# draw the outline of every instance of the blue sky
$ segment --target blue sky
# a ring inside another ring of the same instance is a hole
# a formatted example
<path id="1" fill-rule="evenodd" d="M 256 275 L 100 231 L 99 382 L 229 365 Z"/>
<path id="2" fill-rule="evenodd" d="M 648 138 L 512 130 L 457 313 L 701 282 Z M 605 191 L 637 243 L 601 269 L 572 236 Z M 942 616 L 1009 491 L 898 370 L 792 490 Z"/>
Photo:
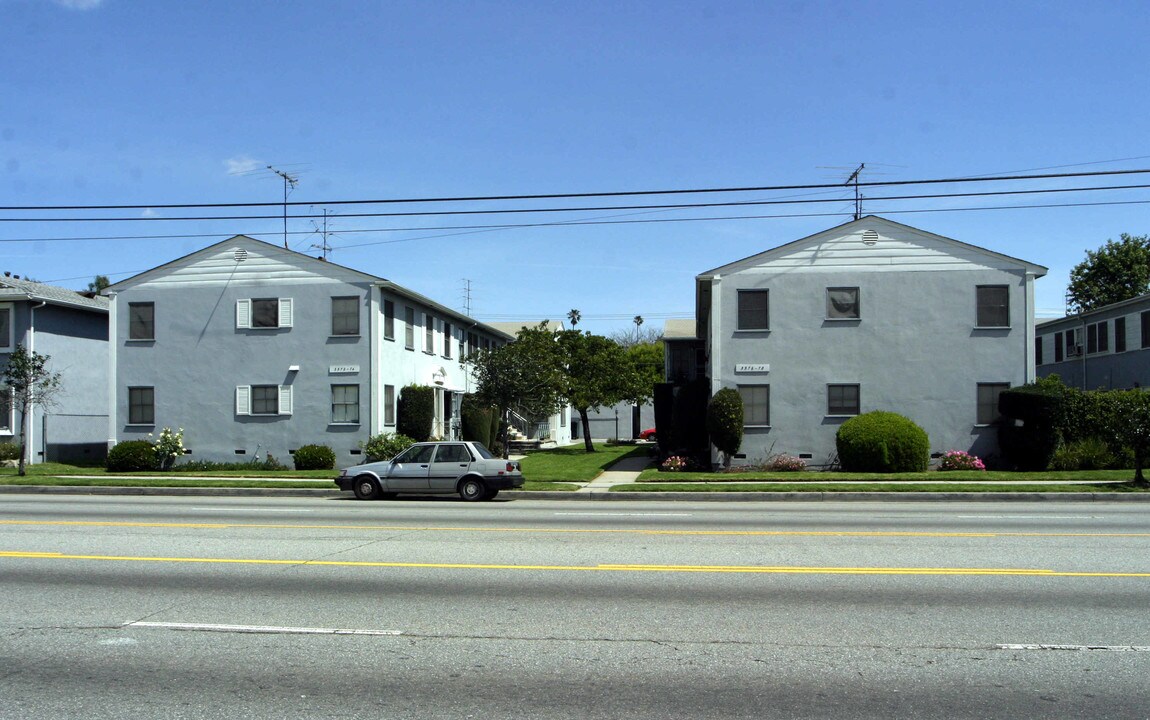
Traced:
<path id="1" fill-rule="evenodd" d="M 268 164 L 297 176 L 292 215 L 329 211 L 331 261 L 380 275 L 462 310 L 468 280 L 472 315 L 484 320 L 559 317 L 578 307 L 586 329 L 605 334 L 628 328 L 637 313 L 660 328 L 666 318 L 691 316 L 695 274 L 848 221 L 854 206 L 850 188 L 729 195 L 501 203 L 499 208 L 576 207 L 792 197 L 836 200 L 818 205 L 501 215 L 350 217 L 363 212 L 493 208 L 491 203 L 384 206 L 336 205 L 341 200 L 513 195 L 841 183 L 862 162 L 864 181 L 912 180 L 1026 172 L 1150 169 L 1150 5 L 1132 2 L 655 2 L 400 2 L 263 0 L 176 2 L 132 0 L 0 0 L 0 206 L 139 205 L 107 216 L 158 218 L 128 222 L 25 222 L 19 218 L 92 217 L 100 213 L 0 211 L 0 270 L 81 289 L 98 273 L 120 280 L 241 232 L 282 244 L 282 219 L 174 220 L 192 213 L 153 205 L 281 201 L 284 186 Z M 1146 189 L 1027 197 L 864 201 L 864 211 L 1050 267 L 1036 286 L 1041 315 L 1061 314 L 1069 269 L 1109 238 L 1150 232 Z M 1014 189 L 1149 184 L 1150 175 L 1018 183 Z M 289 246 L 318 254 L 317 220 L 291 217 Z M 985 190 L 990 186 L 866 190 L 864 196 Z M 274 208 L 207 210 L 210 215 L 279 215 Z M 971 207 L 1055 203 L 1070 207 L 980 210 Z M 554 224 L 610 218 L 611 224 Z"/>

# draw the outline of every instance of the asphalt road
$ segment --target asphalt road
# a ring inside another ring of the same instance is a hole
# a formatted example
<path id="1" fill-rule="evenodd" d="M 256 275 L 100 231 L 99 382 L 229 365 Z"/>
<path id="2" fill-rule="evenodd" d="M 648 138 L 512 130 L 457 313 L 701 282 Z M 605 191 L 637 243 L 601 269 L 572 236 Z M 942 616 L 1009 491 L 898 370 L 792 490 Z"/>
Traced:
<path id="1" fill-rule="evenodd" d="M 7 718 L 775 718 L 1150 718 L 1150 507 L 1142 503 L 748 503 L 636 502 L 596 504 L 521 500 L 470 505 L 451 499 L 364 503 L 346 499 L 5 496 L 0 502 L 0 716 Z"/>

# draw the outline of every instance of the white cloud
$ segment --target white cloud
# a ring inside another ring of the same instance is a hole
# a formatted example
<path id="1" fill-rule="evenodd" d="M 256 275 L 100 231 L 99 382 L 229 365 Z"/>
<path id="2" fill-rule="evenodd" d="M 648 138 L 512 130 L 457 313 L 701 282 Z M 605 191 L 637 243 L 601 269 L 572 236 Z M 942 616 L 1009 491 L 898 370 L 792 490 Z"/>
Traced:
<path id="1" fill-rule="evenodd" d="M 155 210 L 151 208 L 147 208 L 141 213 L 141 217 L 148 218 L 153 218 L 160 217 L 160 214 Z"/>
<path id="2" fill-rule="evenodd" d="M 92 10 L 101 6 L 104 0 L 51 0 L 56 4 L 62 7 L 75 10 Z"/>
<path id="3" fill-rule="evenodd" d="M 240 155 L 224 161 L 228 174 L 244 174 L 263 167 L 263 163 L 246 155 Z"/>

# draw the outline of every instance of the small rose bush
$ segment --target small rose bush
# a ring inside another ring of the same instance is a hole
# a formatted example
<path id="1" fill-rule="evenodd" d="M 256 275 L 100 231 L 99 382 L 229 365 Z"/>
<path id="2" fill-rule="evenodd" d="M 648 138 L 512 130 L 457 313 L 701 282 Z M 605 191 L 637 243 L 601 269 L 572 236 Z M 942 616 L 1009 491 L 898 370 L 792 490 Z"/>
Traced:
<path id="1" fill-rule="evenodd" d="M 665 459 L 661 465 L 661 470 L 669 472 L 680 472 L 686 470 L 688 466 L 688 461 L 686 458 L 679 456 L 670 456 Z"/>
<path id="2" fill-rule="evenodd" d="M 167 426 L 161 431 L 158 439 L 154 441 L 155 462 L 160 470 L 170 470 L 177 458 L 184 454 L 183 437 L 183 428 L 173 431 Z M 147 437 L 153 437 L 150 432 Z"/>
<path id="3" fill-rule="evenodd" d="M 985 465 L 981 459 L 964 451 L 955 450 L 951 450 L 942 455 L 938 469 L 942 471 L 966 470 L 985 471 Z"/>
<path id="4" fill-rule="evenodd" d="M 771 459 L 768 467 L 771 471 L 790 472 L 804 471 L 806 468 L 806 462 L 801 458 L 786 454 L 780 454 Z"/>

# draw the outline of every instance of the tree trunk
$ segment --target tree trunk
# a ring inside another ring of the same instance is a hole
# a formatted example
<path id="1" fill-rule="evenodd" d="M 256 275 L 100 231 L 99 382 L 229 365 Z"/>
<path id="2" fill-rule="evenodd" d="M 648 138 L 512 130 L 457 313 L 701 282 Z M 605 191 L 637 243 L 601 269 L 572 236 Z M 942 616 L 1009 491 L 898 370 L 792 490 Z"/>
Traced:
<path id="1" fill-rule="evenodd" d="M 1150 482 L 1147 481 L 1143 473 L 1143 453 L 1136 450 L 1134 459 L 1135 461 L 1135 476 L 1133 482 L 1134 486 L 1142 488 L 1150 487 Z"/>
<path id="2" fill-rule="evenodd" d="M 595 451 L 590 433 L 589 419 L 587 409 L 585 408 L 578 409 L 580 417 L 581 425 L 583 432 L 586 452 L 590 453 Z"/>
<path id="3" fill-rule="evenodd" d="M 22 477 L 26 476 L 26 463 L 25 459 L 27 454 L 27 449 L 25 435 L 22 427 L 20 437 L 18 465 L 18 476 Z"/>

